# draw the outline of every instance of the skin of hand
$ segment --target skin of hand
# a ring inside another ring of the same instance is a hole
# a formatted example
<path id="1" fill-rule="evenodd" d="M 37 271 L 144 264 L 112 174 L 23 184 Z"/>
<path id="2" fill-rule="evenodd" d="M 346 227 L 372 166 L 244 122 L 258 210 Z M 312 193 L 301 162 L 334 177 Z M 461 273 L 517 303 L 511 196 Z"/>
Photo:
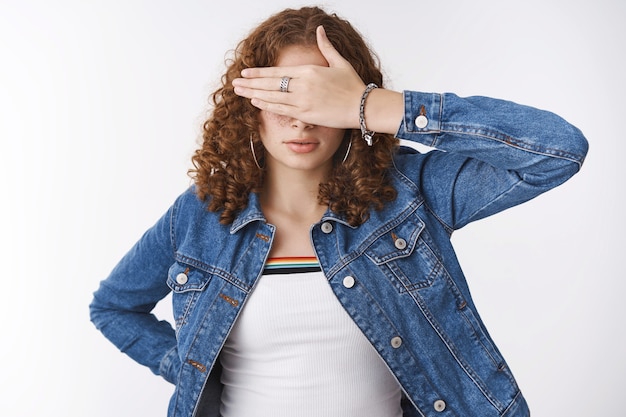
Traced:
<path id="1" fill-rule="evenodd" d="M 359 109 L 360 101 L 365 85 L 351 65 L 337 52 L 328 39 L 322 25 L 316 29 L 317 46 L 328 63 L 328 67 L 312 65 L 285 67 L 249 68 L 242 71 L 242 77 L 232 81 L 236 95 L 251 99 L 251 104 L 262 110 L 293 118 L 311 124 L 335 128 L 359 128 Z M 290 77 L 288 92 L 279 92 L 280 81 L 283 76 Z"/>

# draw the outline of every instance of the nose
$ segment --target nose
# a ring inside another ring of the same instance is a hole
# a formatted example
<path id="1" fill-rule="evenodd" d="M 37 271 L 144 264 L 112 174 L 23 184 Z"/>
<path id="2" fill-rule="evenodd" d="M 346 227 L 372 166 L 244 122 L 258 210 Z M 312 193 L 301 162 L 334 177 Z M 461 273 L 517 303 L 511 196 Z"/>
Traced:
<path id="1" fill-rule="evenodd" d="M 291 121 L 291 126 L 294 128 L 307 130 L 312 129 L 315 125 L 308 123 L 302 121 L 298 119 L 292 118 Z"/>

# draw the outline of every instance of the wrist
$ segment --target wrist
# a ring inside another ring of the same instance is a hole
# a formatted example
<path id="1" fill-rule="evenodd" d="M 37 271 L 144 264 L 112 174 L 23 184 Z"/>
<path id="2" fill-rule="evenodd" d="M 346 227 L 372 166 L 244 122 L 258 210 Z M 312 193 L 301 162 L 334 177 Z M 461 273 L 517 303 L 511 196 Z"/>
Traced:
<path id="1" fill-rule="evenodd" d="M 396 133 L 404 115 L 404 102 L 402 93 L 381 88 L 375 88 L 368 94 L 364 107 L 364 118 L 366 122 L 367 130 L 381 133 L 394 134 Z"/>
<path id="2" fill-rule="evenodd" d="M 362 94 L 360 101 L 359 114 L 359 122 L 361 133 L 362 139 L 366 142 L 368 146 L 372 146 L 373 142 L 374 131 L 367 128 L 365 120 L 365 104 L 369 95 L 371 91 L 379 87 L 374 83 L 369 83 Z"/>

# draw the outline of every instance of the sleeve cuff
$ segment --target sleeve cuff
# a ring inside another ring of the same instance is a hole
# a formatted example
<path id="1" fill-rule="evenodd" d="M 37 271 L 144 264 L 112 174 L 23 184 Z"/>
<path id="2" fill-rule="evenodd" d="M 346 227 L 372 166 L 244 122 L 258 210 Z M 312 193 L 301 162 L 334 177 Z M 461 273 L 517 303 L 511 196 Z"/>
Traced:
<path id="1" fill-rule="evenodd" d="M 421 143 L 427 146 L 435 146 L 436 138 L 436 134 L 440 132 L 441 128 L 442 100 L 441 94 L 431 93 L 425 93 L 410 91 L 404 91 L 404 114 L 402 122 L 396 134 L 397 138 Z"/>

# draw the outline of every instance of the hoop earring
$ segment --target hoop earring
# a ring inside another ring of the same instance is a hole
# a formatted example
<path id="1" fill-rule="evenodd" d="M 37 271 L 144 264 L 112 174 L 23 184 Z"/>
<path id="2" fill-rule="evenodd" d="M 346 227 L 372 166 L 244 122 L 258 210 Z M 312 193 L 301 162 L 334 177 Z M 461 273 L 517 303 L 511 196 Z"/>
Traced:
<path id="1" fill-rule="evenodd" d="M 351 149 L 352 140 L 351 137 L 347 148 L 347 149 L 346 153 L 342 161 L 342 164 L 344 164 L 347 159 Z"/>
<path id="2" fill-rule="evenodd" d="M 252 138 L 252 134 L 251 132 L 249 141 L 250 143 L 250 147 L 255 164 L 258 168 L 259 170 L 263 170 L 262 169 L 257 159 L 256 155 Z"/>

